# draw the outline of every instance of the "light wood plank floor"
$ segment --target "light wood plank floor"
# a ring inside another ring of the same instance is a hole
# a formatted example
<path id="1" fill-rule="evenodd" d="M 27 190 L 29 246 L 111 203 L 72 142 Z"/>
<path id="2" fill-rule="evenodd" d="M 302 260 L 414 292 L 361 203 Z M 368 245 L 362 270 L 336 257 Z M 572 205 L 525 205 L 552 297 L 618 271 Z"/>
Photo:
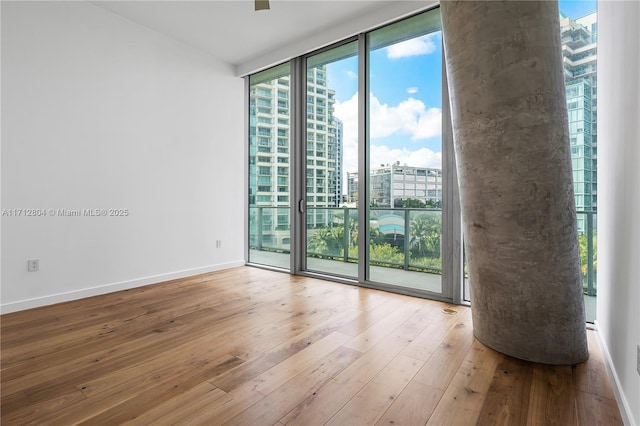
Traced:
<path id="1" fill-rule="evenodd" d="M 593 331 L 589 331 L 591 358 L 584 365 L 556 367 L 524 362 L 495 352 L 474 340 L 469 308 L 253 268 L 243 267 L 1 316 L 1 420 L 3 425 L 135 424 L 234 425 L 438 425 L 447 424 L 614 425 L 622 423 Z M 455 308 L 457 315 L 445 315 L 443 308 Z"/>

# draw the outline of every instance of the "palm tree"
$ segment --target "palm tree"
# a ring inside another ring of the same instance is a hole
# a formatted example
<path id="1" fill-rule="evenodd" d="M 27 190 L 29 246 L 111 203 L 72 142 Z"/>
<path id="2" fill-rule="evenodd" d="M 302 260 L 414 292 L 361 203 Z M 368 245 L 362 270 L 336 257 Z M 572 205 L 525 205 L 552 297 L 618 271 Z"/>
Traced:
<path id="1" fill-rule="evenodd" d="M 321 228 L 316 231 L 309 237 L 307 245 L 307 251 L 312 254 L 321 254 L 333 256 L 343 256 L 345 247 L 344 234 L 344 229 L 341 225 L 334 227 L 329 227 Z M 351 244 L 353 244 L 355 240 L 351 239 Z"/>
<path id="2" fill-rule="evenodd" d="M 419 257 L 425 257 L 434 256 L 439 257 L 440 251 L 440 243 L 441 227 L 440 214 L 430 212 L 426 212 L 418 215 L 411 221 L 410 225 L 411 237 L 409 241 L 410 245 Z"/>

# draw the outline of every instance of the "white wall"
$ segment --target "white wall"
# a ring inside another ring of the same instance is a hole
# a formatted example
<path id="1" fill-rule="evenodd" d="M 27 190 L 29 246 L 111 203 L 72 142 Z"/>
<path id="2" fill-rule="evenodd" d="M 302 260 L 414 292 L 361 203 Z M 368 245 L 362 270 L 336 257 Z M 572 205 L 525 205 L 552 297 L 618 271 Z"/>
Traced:
<path id="1" fill-rule="evenodd" d="M 244 149 L 243 132 L 243 81 L 235 76 L 232 67 L 191 48 L 85 2 L 2 2 L 2 209 L 129 209 L 128 217 L 2 217 L 2 310 L 8 312 L 198 273 L 243 264 Z M 26 260 L 40 258 L 40 271 L 28 273 Z M 222 248 L 216 248 L 215 240 L 222 240 Z"/>
<path id="2" fill-rule="evenodd" d="M 598 231 L 598 273 L 597 326 L 610 360 L 630 424 L 640 425 L 640 374 L 636 371 L 637 347 L 640 343 L 640 231 L 640 31 L 640 2 L 599 1 L 598 6 Z"/>

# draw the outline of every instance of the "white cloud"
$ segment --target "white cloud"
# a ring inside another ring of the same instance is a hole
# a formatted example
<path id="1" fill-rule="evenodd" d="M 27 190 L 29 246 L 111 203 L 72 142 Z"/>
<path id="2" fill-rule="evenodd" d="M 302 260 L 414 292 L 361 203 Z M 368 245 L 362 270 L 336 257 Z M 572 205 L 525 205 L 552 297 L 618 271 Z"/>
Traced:
<path id="1" fill-rule="evenodd" d="M 407 165 L 417 167 L 421 167 L 442 168 L 442 154 L 439 152 L 435 152 L 427 148 L 421 148 L 413 151 L 406 148 L 398 149 L 392 149 L 384 145 L 373 145 L 370 149 L 370 168 L 378 167 L 383 164 L 389 164 L 398 160 L 401 165 Z"/>
<path id="2" fill-rule="evenodd" d="M 406 89 L 406 90 L 408 94 L 414 94 L 418 92 L 420 90 L 416 87 L 410 87 Z"/>
<path id="3" fill-rule="evenodd" d="M 333 114 L 343 122 L 343 144 L 355 143 L 357 147 L 358 117 L 358 93 L 356 92 L 351 99 L 342 102 L 338 101 L 334 104 L 334 112 Z"/>
<path id="4" fill-rule="evenodd" d="M 411 150 L 405 147 L 401 149 L 391 149 L 384 145 L 376 144 L 375 139 L 390 136 L 396 134 L 405 134 L 413 141 L 426 139 L 441 135 L 441 110 L 437 108 L 427 108 L 422 101 L 411 98 L 406 99 L 395 106 L 384 105 L 372 94 L 370 98 L 370 137 L 372 141 L 371 152 L 371 166 L 376 166 L 397 161 L 413 166 L 430 167 L 440 167 L 442 155 L 425 148 Z M 343 122 L 343 151 L 344 171 L 350 171 L 357 170 L 358 162 L 358 94 L 356 93 L 352 98 L 335 104 L 334 115 Z"/>
<path id="5" fill-rule="evenodd" d="M 413 98 L 409 98 L 401 102 L 396 106 L 390 106 L 386 104 L 382 104 L 375 96 L 371 95 L 370 100 L 370 125 L 371 139 L 389 136 L 396 133 L 400 133 L 409 134 L 412 140 L 417 140 L 430 138 L 441 134 L 441 110 L 438 108 L 429 108 L 428 110 L 423 102 Z"/>
<path id="6" fill-rule="evenodd" d="M 437 33 L 432 33 L 427 35 L 411 39 L 392 45 L 387 48 L 387 57 L 390 59 L 397 59 L 405 57 L 424 55 L 430 54 L 436 50 L 436 46 L 432 39 L 432 37 Z"/>
<path id="7" fill-rule="evenodd" d="M 344 73 L 351 79 L 357 79 L 358 75 L 354 71 L 350 70 L 348 70 Z"/>
<path id="8" fill-rule="evenodd" d="M 385 137 L 398 133 L 409 134 L 412 140 L 419 140 L 439 136 L 441 132 L 441 110 L 437 108 L 427 108 L 423 102 L 413 98 L 409 98 L 401 102 L 396 106 L 390 106 L 382 103 L 371 93 L 370 100 L 370 135 L 372 139 Z M 351 99 L 341 102 L 336 102 L 335 106 L 334 115 L 343 121 L 344 141 L 357 143 L 358 113 L 358 92 Z"/>
<path id="9" fill-rule="evenodd" d="M 334 106 L 334 115 L 342 121 L 343 125 L 343 168 L 344 172 L 357 170 L 358 166 L 358 94 L 356 93 L 352 98 L 343 102 L 337 102 Z"/>

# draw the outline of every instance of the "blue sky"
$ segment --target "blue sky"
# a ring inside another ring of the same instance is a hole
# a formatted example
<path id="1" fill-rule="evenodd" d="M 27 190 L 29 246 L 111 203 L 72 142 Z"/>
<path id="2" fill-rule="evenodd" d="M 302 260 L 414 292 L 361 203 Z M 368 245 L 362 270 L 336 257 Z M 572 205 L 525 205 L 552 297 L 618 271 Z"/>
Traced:
<path id="1" fill-rule="evenodd" d="M 442 99 L 441 95 L 442 39 L 440 31 L 373 51 L 370 55 L 370 156 L 371 166 L 398 161 L 412 166 L 441 167 L 441 119 Z M 357 114 L 358 66 L 356 56 L 328 65 L 328 87 L 336 92 L 335 115 L 344 122 L 344 171 L 354 171 L 357 167 Z M 560 11 L 574 19 L 596 11 L 596 0 L 563 0 L 559 2 Z"/>
<path id="2" fill-rule="evenodd" d="M 571 18 L 575 19 L 579 18 L 596 11 L 596 0 L 563 0 L 559 2 L 559 8 L 562 13 Z"/>

